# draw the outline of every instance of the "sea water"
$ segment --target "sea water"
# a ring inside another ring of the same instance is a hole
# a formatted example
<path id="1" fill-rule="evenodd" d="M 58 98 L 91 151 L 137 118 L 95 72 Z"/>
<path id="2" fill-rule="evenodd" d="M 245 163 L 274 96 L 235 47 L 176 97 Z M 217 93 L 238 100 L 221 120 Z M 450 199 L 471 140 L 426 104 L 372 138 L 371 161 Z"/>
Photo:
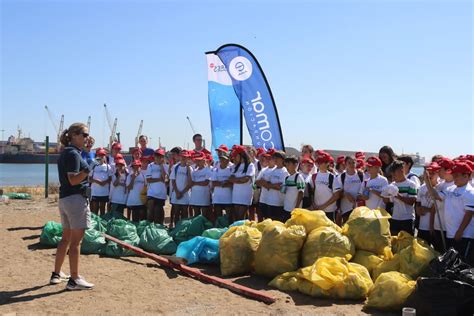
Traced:
<path id="1" fill-rule="evenodd" d="M 0 163 L 0 186 L 43 186 L 45 183 L 45 164 L 8 164 Z M 55 184 L 59 183 L 58 175 L 57 166 L 56 164 L 50 164 L 48 173 L 49 177 L 49 184 Z"/>

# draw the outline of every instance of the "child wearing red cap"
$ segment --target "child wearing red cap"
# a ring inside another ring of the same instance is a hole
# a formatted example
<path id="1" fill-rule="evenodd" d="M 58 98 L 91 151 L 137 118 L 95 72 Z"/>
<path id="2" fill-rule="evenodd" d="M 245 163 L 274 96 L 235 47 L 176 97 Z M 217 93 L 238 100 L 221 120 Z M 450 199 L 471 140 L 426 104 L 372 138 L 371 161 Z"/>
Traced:
<path id="1" fill-rule="evenodd" d="M 312 202 L 309 183 L 311 180 L 312 171 L 314 167 L 314 161 L 309 157 L 303 157 L 300 161 L 299 169 L 301 172 L 301 176 L 302 176 L 305 183 L 305 190 L 303 195 L 302 208 L 306 209 L 310 209 L 312 204 Z"/>
<path id="2" fill-rule="evenodd" d="M 111 194 L 110 200 L 111 202 L 111 210 L 118 213 L 123 214 L 126 206 L 127 196 L 126 179 L 127 181 L 128 171 L 126 167 L 126 163 L 124 159 L 120 159 L 115 161 L 115 171 L 112 177 Z"/>
<path id="3" fill-rule="evenodd" d="M 148 165 L 147 170 L 145 175 L 147 184 L 147 219 L 152 222 L 162 224 L 164 223 L 164 207 L 167 196 L 167 192 L 166 183 L 168 175 L 168 165 L 165 164 L 165 151 L 160 148 L 154 151 L 154 161 Z"/>
<path id="4" fill-rule="evenodd" d="M 134 160 L 131 164 L 132 171 L 129 174 L 127 178 L 126 184 L 128 192 L 127 203 L 127 208 L 131 209 L 132 221 L 137 222 L 146 219 L 146 209 L 142 200 L 141 194 L 145 186 L 146 181 L 145 177 L 141 171 L 141 160 Z"/>
<path id="5" fill-rule="evenodd" d="M 429 244 L 433 244 L 434 227 L 435 209 L 434 205 L 434 201 L 429 191 L 426 182 L 420 186 L 417 197 L 417 201 L 415 206 L 416 212 L 419 217 L 419 225 L 417 229 L 417 237 L 423 239 Z M 435 165 L 431 164 L 426 167 L 426 168 L 430 173 L 429 181 L 431 186 L 435 187 L 438 183 L 439 178 L 438 173 L 437 165 L 435 162 Z"/>
<path id="6" fill-rule="evenodd" d="M 104 215 L 106 210 L 106 206 L 109 201 L 110 183 L 112 179 L 113 171 L 109 164 L 106 161 L 106 157 L 107 153 L 104 148 L 98 148 L 96 151 L 96 161 L 89 176 L 89 180 L 91 184 L 91 206 L 90 204 L 91 211 L 95 213 L 95 214 Z"/>
<path id="7" fill-rule="evenodd" d="M 172 188 L 170 199 L 172 205 L 174 206 L 175 210 L 174 219 L 173 217 L 171 226 L 174 226 L 179 220 L 183 219 L 188 218 L 188 210 L 190 195 L 190 191 L 192 184 L 192 177 L 191 179 L 192 170 L 190 165 L 191 163 L 189 160 L 191 157 L 187 150 L 182 150 L 180 154 L 180 163 L 174 166 L 172 171 L 170 177 Z"/>
<path id="8" fill-rule="evenodd" d="M 412 181 L 407 179 L 404 170 L 404 162 L 396 160 L 392 164 L 390 170 L 393 180 L 392 184 L 398 188 L 398 193 L 393 200 L 393 210 L 392 217 L 390 220 L 390 229 L 392 235 L 397 235 L 402 230 L 414 235 L 414 229 L 415 211 L 414 206 L 417 196 L 417 185 Z M 390 201 L 389 199 L 385 198 L 386 203 Z"/>
<path id="9" fill-rule="evenodd" d="M 284 204 L 283 208 L 285 212 L 282 218 L 282 222 L 286 222 L 291 216 L 291 212 L 296 208 L 300 208 L 302 204 L 304 192 L 305 192 L 306 183 L 301 173 L 296 171 L 298 163 L 298 159 L 294 156 L 290 156 L 285 159 L 285 166 L 287 169 L 289 175 L 285 178 L 284 189 Z"/>
<path id="10" fill-rule="evenodd" d="M 382 190 L 388 185 L 388 181 L 386 177 L 382 176 L 380 173 L 382 165 L 382 161 L 377 157 L 373 156 L 368 158 L 366 164 L 369 175 L 369 177 L 361 186 L 359 193 L 358 198 L 365 201 L 365 205 L 370 209 L 374 209 L 379 208 L 385 209 L 385 204 L 383 199 L 381 195 Z"/>
<path id="11" fill-rule="evenodd" d="M 193 211 L 193 216 L 196 216 L 202 214 L 207 218 L 212 221 L 213 220 L 212 215 L 210 209 L 211 202 L 210 187 L 209 187 L 211 176 L 211 170 L 206 164 L 206 155 L 202 152 L 197 152 L 193 157 L 196 167 L 192 169 L 191 178 L 192 179 L 190 197 L 190 205 Z"/>
<path id="12" fill-rule="evenodd" d="M 337 200 L 339 199 L 341 189 L 335 180 L 335 175 L 328 171 L 329 164 L 331 160 L 331 156 L 328 154 L 323 152 L 317 157 L 316 161 L 319 171 L 313 174 L 309 184 L 311 188 L 310 191 L 313 197 L 311 209 L 316 210 L 322 210 L 326 212 L 326 216 L 334 222 L 336 221 Z"/>
<path id="13" fill-rule="evenodd" d="M 345 170 L 346 169 L 345 162 L 346 157 L 342 155 L 340 156 L 338 156 L 336 160 L 335 174 L 338 175 L 342 174 Z"/>
<path id="14" fill-rule="evenodd" d="M 116 142 L 114 142 L 111 147 L 111 151 L 110 153 L 107 157 L 107 161 L 112 168 L 113 170 L 114 173 L 115 171 L 115 161 L 117 154 L 119 154 L 122 149 L 122 145 L 120 143 Z"/>
<path id="15" fill-rule="evenodd" d="M 455 184 L 438 193 L 430 188 L 435 197 L 444 201 L 445 205 L 445 213 L 446 233 L 448 240 L 448 245 L 456 249 L 468 264 L 474 264 L 474 220 L 472 220 L 474 213 L 474 189 L 470 184 L 470 176 L 473 170 L 465 162 L 456 162 L 451 170 Z"/>
<path id="16" fill-rule="evenodd" d="M 357 206 L 357 198 L 360 191 L 361 186 L 364 180 L 364 174 L 361 170 L 356 170 L 356 161 L 354 157 L 346 156 L 344 163 L 347 169 L 343 173 L 336 177 L 337 186 L 341 188 L 341 192 L 340 207 L 339 211 L 342 216 L 342 221 L 346 222 L 353 209 Z"/>
<path id="17" fill-rule="evenodd" d="M 212 171 L 211 177 L 212 197 L 213 208 L 212 219 L 213 223 L 218 217 L 223 215 L 223 211 L 225 210 L 227 214 L 230 214 L 232 206 L 232 184 L 228 181 L 231 175 L 232 170 L 230 164 L 230 158 L 228 152 L 223 152 L 219 154 L 219 162 L 216 167 Z"/>
<path id="18" fill-rule="evenodd" d="M 249 206 L 252 204 L 253 192 L 253 185 L 255 174 L 255 166 L 250 161 L 244 147 L 238 146 L 232 150 L 232 155 L 234 158 L 235 165 L 233 166 L 232 173 L 228 181 L 233 183 L 232 198 L 233 209 L 230 218 L 230 222 L 233 222 L 244 219 L 247 214 Z"/>

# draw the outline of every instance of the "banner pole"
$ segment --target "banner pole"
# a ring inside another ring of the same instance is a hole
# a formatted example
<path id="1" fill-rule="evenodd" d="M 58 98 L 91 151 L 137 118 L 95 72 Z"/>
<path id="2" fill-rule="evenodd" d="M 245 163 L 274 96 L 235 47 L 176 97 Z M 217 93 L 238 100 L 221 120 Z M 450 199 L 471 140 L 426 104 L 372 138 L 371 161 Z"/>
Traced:
<path id="1" fill-rule="evenodd" d="M 45 193 L 45 198 L 48 198 L 48 194 L 49 178 L 49 136 L 46 136 L 45 143 L 45 189 L 44 187 Z"/>

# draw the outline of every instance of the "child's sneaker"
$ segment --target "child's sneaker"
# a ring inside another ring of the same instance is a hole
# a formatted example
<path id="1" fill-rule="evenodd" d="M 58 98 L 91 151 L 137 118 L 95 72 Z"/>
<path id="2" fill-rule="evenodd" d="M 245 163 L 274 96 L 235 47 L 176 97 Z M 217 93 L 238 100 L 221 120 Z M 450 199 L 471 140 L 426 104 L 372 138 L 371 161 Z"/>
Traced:
<path id="1" fill-rule="evenodd" d="M 74 280 L 72 279 L 74 278 L 70 278 L 67 284 L 66 289 L 69 290 L 89 290 L 93 288 L 94 286 L 94 284 L 87 282 L 83 277 L 79 276 L 80 277 Z"/>

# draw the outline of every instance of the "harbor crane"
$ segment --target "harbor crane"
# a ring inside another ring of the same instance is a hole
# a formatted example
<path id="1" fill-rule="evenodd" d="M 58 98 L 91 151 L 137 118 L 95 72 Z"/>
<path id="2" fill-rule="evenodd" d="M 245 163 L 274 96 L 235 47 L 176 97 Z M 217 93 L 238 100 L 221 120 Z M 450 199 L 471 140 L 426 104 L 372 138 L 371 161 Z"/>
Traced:
<path id="1" fill-rule="evenodd" d="M 87 125 L 87 127 L 90 135 L 90 130 L 91 120 L 91 116 L 88 116 Z"/>
<path id="2" fill-rule="evenodd" d="M 114 142 L 118 141 L 118 134 L 120 134 L 116 132 L 117 126 L 117 118 L 115 118 L 112 122 L 112 119 L 107 107 L 107 106 L 104 102 L 104 110 L 106 115 L 106 119 L 110 129 L 111 135 L 110 133 L 109 142 L 108 148 L 110 152 L 111 151 L 112 145 Z"/>
<path id="3" fill-rule="evenodd" d="M 194 136 L 197 133 L 194 126 L 191 121 L 189 117 L 190 116 L 186 116 L 186 118 L 188 121 L 190 126 L 193 133 Z M 206 147 L 205 145 L 205 141 L 203 138 L 203 145 L 204 149 Z"/>
<path id="4" fill-rule="evenodd" d="M 57 142 L 56 149 L 59 153 L 61 146 L 60 140 L 61 134 L 64 128 L 64 115 L 61 115 L 59 126 L 59 128 L 56 124 L 56 120 L 47 105 L 45 105 L 45 110 L 47 111 L 49 118 L 51 122 L 52 123 L 57 135 Z"/>
<path id="5" fill-rule="evenodd" d="M 143 124 L 143 120 L 141 120 L 139 126 L 138 130 L 137 135 L 135 138 L 135 147 L 139 147 L 139 138 L 142 132 Z"/>

